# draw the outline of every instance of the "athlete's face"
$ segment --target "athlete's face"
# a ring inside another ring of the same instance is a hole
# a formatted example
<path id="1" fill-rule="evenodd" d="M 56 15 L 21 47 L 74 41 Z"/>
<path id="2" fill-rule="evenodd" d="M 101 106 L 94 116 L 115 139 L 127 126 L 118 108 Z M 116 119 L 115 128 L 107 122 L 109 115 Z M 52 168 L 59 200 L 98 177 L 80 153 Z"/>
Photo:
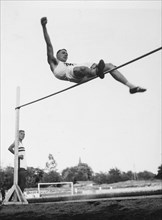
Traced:
<path id="1" fill-rule="evenodd" d="M 66 62 L 68 58 L 68 54 L 67 51 L 63 49 L 64 50 L 59 51 L 59 54 L 58 52 L 57 57 L 60 61 L 65 62 Z"/>
<path id="2" fill-rule="evenodd" d="M 19 139 L 22 140 L 23 140 L 25 136 L 25 132 L 24 131 L 20 131 L 22 132 L 19 132 Z"/>

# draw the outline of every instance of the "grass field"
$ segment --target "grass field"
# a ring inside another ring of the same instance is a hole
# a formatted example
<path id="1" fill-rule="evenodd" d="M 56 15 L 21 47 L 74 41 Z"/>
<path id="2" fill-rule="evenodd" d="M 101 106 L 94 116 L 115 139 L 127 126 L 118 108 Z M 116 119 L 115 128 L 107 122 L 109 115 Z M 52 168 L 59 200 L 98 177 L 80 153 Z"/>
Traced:
<path id="1" fill-rule="evenodd" d="M 104 200 L 71 202 L 45 203 L 37 203 L 25 205 L 18 205 L 0 206 L 0 219 L 3 220 L 50 220 L 48 219 L 55 220 L 114 220 L 118 220 L 116 219 L 125 220 L 161 220 L 162 214 L 162 198 L 154 198 L 148 197 L 150 198 L 142 197 L 144 198 L 123 200 L 119 198 L 115 200 Z"/>
<path id="2" fill-rule="evenodd" d="M 49 202 L 49 201 L 38 203 L 35 200 L 35 203 L 30 203 L 26 205 L 0 205 L 0 219 L 3 220 L 39 220 L 76 220 L 118 220 L 116 219 L 125 220 L 162 220 L 162 195 L 150 196 L 152 195 L 147 196 L 127 197 L 128 198 L 118 197 L 113 197 L 104 198 L 101 196 L 101 198 L 96 198 L 94 193 L 92 198 L 90 199 L 91 195 L 86 194 L 81 198 L 86 200 L 69 201 Z M 142 188 L 145 189 L 151 187 L 150 190 L 155 189 L 152 193 L 156 192 L 161 186 L 161 181 L 140 181 L 128 182 L 118 183 L 111 185 L 111 190 L 125 190 L 138 189 Z M 101 185 L 104 190 L 110 187 L 110 185 Z M 86 188 L 85 184 L 82 184 L 84 191 Z M 89 184 L 86 189 L 89 190 Z M 101 194 L 95 194 L 100 196 Z"/>

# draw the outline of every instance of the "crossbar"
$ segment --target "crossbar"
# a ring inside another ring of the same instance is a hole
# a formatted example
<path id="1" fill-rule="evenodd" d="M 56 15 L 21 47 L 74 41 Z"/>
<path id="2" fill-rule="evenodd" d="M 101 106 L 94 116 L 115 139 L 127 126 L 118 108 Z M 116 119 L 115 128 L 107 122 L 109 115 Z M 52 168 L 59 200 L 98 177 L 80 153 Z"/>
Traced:
<path id="1" fill-rule="evenodd" d="M 98 78 L 98 76 L 96 76 L 84 82 L 78 83 L 72 86 L 66 88 L 57 92 L 51 94 L 35 100 L 22 105 L 16 107 L 15 109 L 19 109 L 28 105 L 31 105 L 32 104 L 48 98 L 58 94 L 66 91 L 81 85 L 90 81 L 96 78 Z M 125 63 L 115 67 L 109 70 L 104 72 L 106 74 L 111 72 L 115 70 L 125 66 L 138 60 L 143 58 L 156 52 L 162 49 L 162 47 L 160 47 L 147 53 L 143 55 L 129 61 Z"/>

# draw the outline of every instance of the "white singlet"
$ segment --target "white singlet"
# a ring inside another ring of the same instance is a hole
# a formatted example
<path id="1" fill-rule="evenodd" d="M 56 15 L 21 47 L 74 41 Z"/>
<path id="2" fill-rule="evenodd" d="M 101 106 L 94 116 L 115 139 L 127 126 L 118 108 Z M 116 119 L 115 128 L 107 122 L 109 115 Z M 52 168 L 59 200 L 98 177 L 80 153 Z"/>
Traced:
<path id="1" fill-rule="evenodd" d="M 20 142 L 19 141 L 18 149 L 18 153 L 19 157 L 21 154 L 23 157 L 23 159 L 20 159 L 20 168 L 23 168 L 27 170 L 27 165 L 25 152 L 25 148 L 24 148 L 22 143 Z"/>
<path id="2" fill-rule="evenodd" d="M 81 64 L 67 63 L 57 60 L 58 61 L 58 65 L 54 67 L 53 73 L 55 76 L 57 78 L 61 80 L 67 80 L 65 81 L 75 82 L 77 83 L 82 81 L 86 79 L 83 78 L 83 79 L 78 78 L 75 76 L 73 71 L 74 67 L 85 66 L 89 68 L 91 68 L 93 64 L 94 63 L 85 63 Z"/>

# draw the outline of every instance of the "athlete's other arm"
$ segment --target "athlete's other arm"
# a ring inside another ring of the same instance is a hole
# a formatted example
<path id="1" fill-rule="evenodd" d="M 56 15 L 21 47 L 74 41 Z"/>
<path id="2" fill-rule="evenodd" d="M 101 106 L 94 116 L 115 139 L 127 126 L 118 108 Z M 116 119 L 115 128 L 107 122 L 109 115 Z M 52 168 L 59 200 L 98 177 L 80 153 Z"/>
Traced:
<path id="1" fill-rule="evenodd" d="M 46 26 L 47 22 L 47 18 L 46 17 L 42 17 L 44 18 L 41 18 L 41 23 L 43 30 L 44 37 L 47 47 L 47 59 L 51 69 L 53 72 L 54 68 L 53 70 L 53 65 L 57 65 L 58 63 L 55 57 L 54 58 L 53 48 L 50 38 L 48 34 Z"/>
<path id="2" fill-rule="evenodd" d="M 13 154 L 16 152 L 14 152 L 15 144 L 16 143 L 13 143 L 9 146 L 8 150 Z"/>
<path id="3" fill-rule="evenodd" d="M 8 149 L 12 154 L 15 154 L 15 149 L 14 151 L 15 147 L 15 142 L 11 144 Z M 19 160 L 20 159 L 23 159 L 23 155 L 18 155 Z"/>

